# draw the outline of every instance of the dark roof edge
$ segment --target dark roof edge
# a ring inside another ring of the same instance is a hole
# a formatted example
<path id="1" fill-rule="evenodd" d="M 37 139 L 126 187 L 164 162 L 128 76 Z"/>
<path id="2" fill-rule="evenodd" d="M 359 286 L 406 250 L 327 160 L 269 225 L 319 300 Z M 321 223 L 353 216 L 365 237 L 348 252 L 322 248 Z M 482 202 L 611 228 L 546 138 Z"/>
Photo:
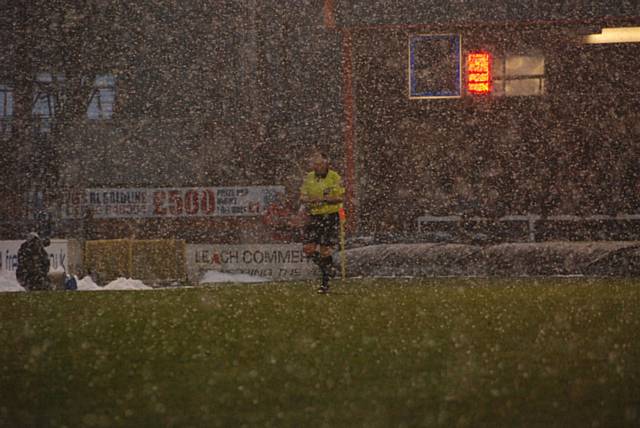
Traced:
<path id="1" fill-rule="evenodd" d="M 568 25 L 619 24 L 640 22 L 640 2 L 632 2 L 625 0 L 602 0 L 551 2 L 547 0 L 529 0 L 525 2 L 513 2 L 494 0 L 475 0 L 471 2 L 462 2 L 450 0 L 419 1 L 415 0 L 397 0 L 392 3 L 385 0 L 325 0 L 331 7 L 337 29 L 358 29 L 365 30 L 388 29 L 427 28 L 484 26 L 539 25 L 547 26 Z"/>

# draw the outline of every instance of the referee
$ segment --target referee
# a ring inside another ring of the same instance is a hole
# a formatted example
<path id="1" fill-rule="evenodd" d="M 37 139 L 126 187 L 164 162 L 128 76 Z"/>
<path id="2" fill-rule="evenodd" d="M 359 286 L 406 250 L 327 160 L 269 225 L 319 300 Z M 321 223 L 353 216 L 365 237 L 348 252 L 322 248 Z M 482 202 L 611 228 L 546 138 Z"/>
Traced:
<path id="1" fill-rule="evenodd" d="M 322 276 L 321 287 L 317 290 L 319 294 L 326 294 L 329 290 L 329 278 L 335 276 L 336 271 L 333 265 L 332 256 L 339 239 L 339 211 L 342 207 L 343 198 L 345 192 L 340 175 L 335 171 L 329 168 L 329 160 L 327 154 L 318 152 L 312 155 L 310 161 L 311 171 L 306 175 L 300 190 L 300 200 L 308 213 L 308 220 L 304 227 L 303 236 L 303 250 L 306 256 L 319 266 Z"/>

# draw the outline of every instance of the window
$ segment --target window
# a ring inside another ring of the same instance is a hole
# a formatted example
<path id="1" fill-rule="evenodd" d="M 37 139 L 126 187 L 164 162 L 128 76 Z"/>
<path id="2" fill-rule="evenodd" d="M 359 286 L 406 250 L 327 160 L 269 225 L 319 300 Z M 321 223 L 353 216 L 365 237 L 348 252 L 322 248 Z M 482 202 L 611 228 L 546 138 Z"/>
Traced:
<path id="1" fill-rule="evenodd" d="M 55 115 L 57 100 L 57 95 L 59 92 L 59 88 L 64 82 L 64 75 L 57 75 L 47 72 L 41 72 L 36 75 L 32 114 L 34 118 L 34 125 L 37 131 L 42 132 L 50 132 L 52 121 Z"/>
<path id="2" fill-rule="evenodd" d="M 47 72 L 41 72 L 36 75 L 32 113 L 34 118 L 34 125 L 39 132 L 47 132 L 51 130 L 51 125 L 56 113 L 58 98 L 62 93 L 62 87 L 65 82 L 64 75 L 58 75 Z M 113 114 L 113 110 L 115 99 L 115 78 L 110 74 L 96 76 L 88 103 L 87 110 L 87 118 L 92 120 L 111 119 Z"/>
<path id="3" fill-rule="evenodd" d="M 461 94 L 461 76 L 460 35 L 415 35 L 410 37 L 409 44 L 409 97 L 413 99 L 434 98 L 458 98 Z"/>
<path id="4" fill-rule="evenodd" d="M 545 77 L 544 72 L 545 60 L 543 55 L 507 55 L 500 57 L 494 57 L 493 68 L 493 93 L 497 96 L 532 96 L 544 94 Z"/>
<path id="5" fill-rule="evenodd" d="M 112 118 L 115 99 L 115 79 L 113 75 L 109 74 L 95 76 L 94 89 L 91 95 L 87 111 L 87 118 L 93 120 L 107 120 Z"/>
<path id="6" fill-rule="evenodd" d="M 13 115 L 13 91 L 9 86 L 0 84 L 0 135 L 6 135 L 11 133 L 11 119 Z"/>

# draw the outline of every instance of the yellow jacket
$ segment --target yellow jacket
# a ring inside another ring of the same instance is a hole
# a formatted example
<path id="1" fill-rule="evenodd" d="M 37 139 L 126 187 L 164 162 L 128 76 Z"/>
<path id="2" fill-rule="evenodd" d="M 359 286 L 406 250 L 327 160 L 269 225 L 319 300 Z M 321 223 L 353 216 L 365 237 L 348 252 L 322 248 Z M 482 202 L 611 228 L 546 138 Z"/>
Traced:
<path id="1" fill-rule="evenodd" d="M 340 175 L 336 172 L 330 169 L 324 178 L 316 176 L 314 171 L 309 172 L 305 177 L 302 185 L 300 191 L 302 198 L 319 199 L 327 197 L 343 197 L 345 192 Z M 314 202 L 308 202 L 309 212 L 312 215 L 320 215 L 337 213 L 342 206 L 342 203 Z"/>

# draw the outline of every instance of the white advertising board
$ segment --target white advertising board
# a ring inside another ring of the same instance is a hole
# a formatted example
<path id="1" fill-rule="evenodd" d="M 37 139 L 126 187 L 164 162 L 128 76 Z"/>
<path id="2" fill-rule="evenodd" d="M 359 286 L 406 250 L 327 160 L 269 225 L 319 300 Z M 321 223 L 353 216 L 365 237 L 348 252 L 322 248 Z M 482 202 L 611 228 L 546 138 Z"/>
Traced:
<path id="1" fill-rule="evenodd" d="M 46 249 L 50 259 L 50 268 L 56 270 L 61 266 L 67 273 L 71 271 L 69 267 L 75 263 L 69 261 L 69 248 L 67 240 L 56 239 L 52 239 L 50 245 Z M 18 251 L 20 246 L 25 240 L 5 240 L 0 242 L 0 270 L 7 271 L 11 271 L 15 272 L 17 268 L 18 256 Z"/>
<path id="2" fill-rule="evenodd" d="M 200 274 L 209 271 L 214 271 L 232 274 L 241 274 L 276 280 L 293 280 L 308 279 L 317 276 L 317 267 L 305 257 L 301 244 L 259 244 L 237 245 L 189 244 L 187 248 L 187 268 L 190 278 L 198 278 Z"/>

